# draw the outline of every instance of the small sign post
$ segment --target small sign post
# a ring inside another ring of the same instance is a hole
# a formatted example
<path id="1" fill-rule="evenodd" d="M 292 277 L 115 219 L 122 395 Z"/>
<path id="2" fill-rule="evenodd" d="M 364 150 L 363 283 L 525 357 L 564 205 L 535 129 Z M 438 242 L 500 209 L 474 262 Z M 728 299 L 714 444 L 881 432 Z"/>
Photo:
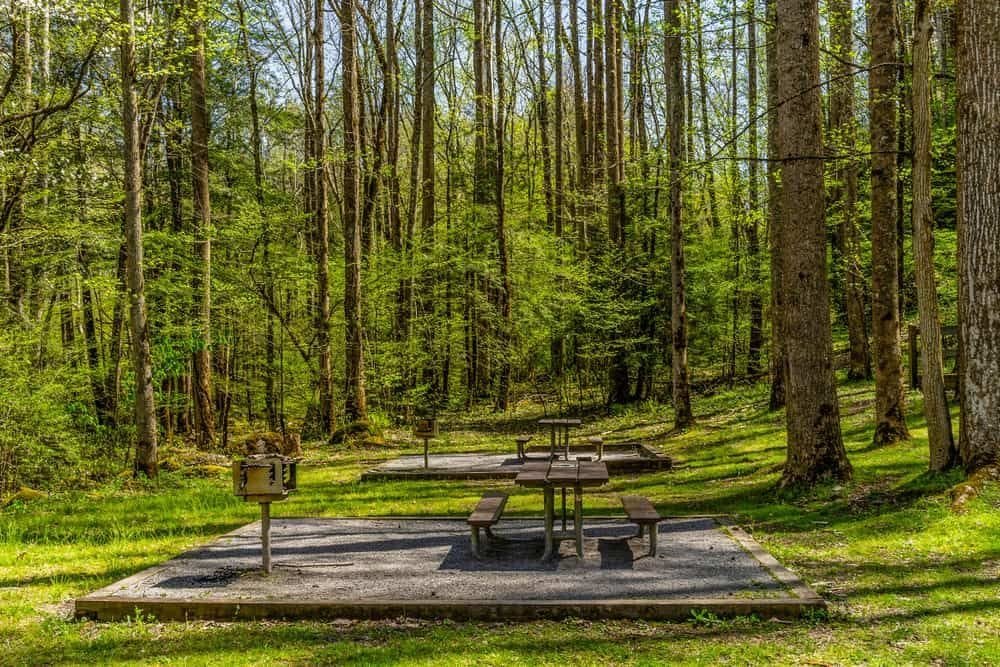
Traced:
<path id="1" fill-rule="evenodd" d="M 415 436 L 422 439 L 424 444 L 424 467 L 426 470 L 429 466 L 428 457 L 429 439 L 438 436 L 438 426 L 436 418 L 421 418 L 416 421 L 413 432 Z"/>

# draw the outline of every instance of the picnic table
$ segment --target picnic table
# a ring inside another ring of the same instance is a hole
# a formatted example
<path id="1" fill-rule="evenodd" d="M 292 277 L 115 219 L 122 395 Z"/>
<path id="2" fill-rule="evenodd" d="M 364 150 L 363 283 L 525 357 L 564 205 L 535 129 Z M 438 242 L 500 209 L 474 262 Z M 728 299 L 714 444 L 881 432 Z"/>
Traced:
<path id="1" fill-rule="evenodd" d="M 582 511 L 583 489 L 587 487 L 598 487 L 608 483 L 609 477 L 605 463 L 578 460 L 573 462 L 562 462 L 556 461 L 532 463 L 525 463 L 515 479 L 517 485 L 529 488 L 543 488 L 545 527 L 545 549 L 542 557 L 543 561 L 550 559 L 554 552 L 554 545 L 561 540 L 574 540 L 576 547 L 577 556 L 583 559 L 583 532 Z M 566 496 L 568 488 L 573 488 L 574 498 L 574 514 L 573 531 L 567 531 Z M 562 492 L 562 531 L 555 531 L 555 491 L 558 487 Z"/>
<path id="2" fill-rule="evenodd" d="M 581 419 L 565 418 L 545 418 L 538 420 L 538 424 L 544 426 L 550 426 L 551 431 L 550 448 L 550 457 L 555 457 L 556 453 L 557 441 L 563 449 L 563 458 L 568 461 L 569 449 L 569 429 L 572 427 L 579 427 L 582 423 Z"/>

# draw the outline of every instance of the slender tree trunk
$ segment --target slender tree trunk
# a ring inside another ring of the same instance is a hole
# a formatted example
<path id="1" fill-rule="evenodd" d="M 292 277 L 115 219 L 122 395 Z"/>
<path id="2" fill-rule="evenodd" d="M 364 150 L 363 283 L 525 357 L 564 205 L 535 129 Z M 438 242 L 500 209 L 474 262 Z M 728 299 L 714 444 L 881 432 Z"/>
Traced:
<path id="1" fill-rule="evenodd" d="M 871 377 L 871 356 L 866 328 L 863 277 L 860 256 L 861 251 L 857 215 L 858 179 L 858 165 L 856 159 L 846 158 L 837 161 L 834 194 L 839 219 L 837 234 L 839 245 L 834 256 L 839 264 L 838 271 L 843 275 L 850 351 L 849 379 L 866 379 Z M 855 117 L 853 12 L 851 0 L 831 0 L 829 7 L 829 18 L 832 48 L 837 55 L 833 61 L 829 100 L 834 152 L 849 155 L 857 151 L 857 130 Z"/>
<path id="2" fill-rule="evenodd" d="M 254 175 L 254 195 L 263 224 L 261 243 L 265 278 L 265 299 L 271 304 L 275 304 L 273 272 L 271 264 L 271 231 L 268 212 L 265 203 L 261 129 L 257 96 L 258 65 L 250 44 L 244 1 L 237 0 L 241 39 L 249 80 L 248 101 L 251 119 L 251 147 L 253 155 Z M 264 394 L 266 418 L 269 430 L 276 431 L 278 422 L 275 389 L 275 352 L 274 319 L 272 308 L 266 307 L 265 334 Z"/>
<path id="3" fill-rule="evenodd" d="M 132 358 L 135 378 L 135 393 L 136 455 L 134 471 L 155 478 L 158 472 L 157 431 L 150 343 L 146 314 L 143 271 L 142 208 L 142 182 L 138 108 L 135 88 L 136 72 L 134 10 L 132 0 L 120 0 L 120 19 L 124 27 L 120 49 L 122 84 L 122 115 L 124 140 L 125 184 L 125 232 L 127 251 L 127 277 Z"/>
<path id="4" fill-rule="evenodd" d="M 429 258 L 434 252 L 435 196 L 435 83 L 436 77 L 434 21 L 434 0 L 418 0 L 423 3 L 421 45 L 422 77 L 420 84 L 422 89 L 421 140 L 422 155 L 421 160 L 421 222 L 420 227 L 421 247 Z M 430 271 L 424 273 L 420 290 L 420 304 L 422 343 L 428 357 L 423 368 L 423 382 L 428 388 L 430 399 L 435 404 L 440 400 L 439 391 L 437 352 L 433 322 L 434 311 L 433 288 L 435 281 Z"/>
<path id="5" fill-rule="evenodd" d="M 496 409 L 504 411 L 508 408 L 511 369 L 510 352 L 512 326 L 511 317 L 511 288 L 506 230 L 504 193 L 505 165 L 505 145 L 504 141 L 505 125 L 504 107 L 506 98 L 502 33 L 503 15 L 503 0 L 495 0 L 495 24 L 494 43 L 495 67 L 497 82 L 496 119 L 496 233 L 499 269 L 501 282 L 498 295 L 498 309 L 500 317 L 498 336 L 500 360 L 496 396 Z"/>
<path id="6" fill-rule="evenodd" d="M 577 247 L 581 253 L 587 246 L 586 220 L 584 214 L 586 208 L 581 201 L 581 197 L 589 190 L 591 168 L 590 143 L 587 110 L 584 93 L 590 84 L 591 61 L 588 54 L 586 70 L 587 74 L 586 80 L 581 64 L 578 1 L 572 0 L 569 3 L 570 29 L 569 51 L 573 73 L 573 106 L 576 152 L 576 170 L 575 195 L 573 201 L 573 216 L 576 229 Z"/>
<path id="7" fill-rule="evenodd" d="M 664 10 L 666 23 L 665 42 L 665 73 L 667 80 L 667 116 L 669 139 L 670 216 L 671 224 L 671 279 L 672 297 L 671 320 L 673 405 L 675 414 L 675 428 L 680 429 L 689 426 L 693 421 L 688 380 L 687 349 L 687 316 L 686 311 L 684 241 L 682 220 L 684 167 L 683 163 L 684 121 L 681 40 L 681 17 L 678 0 L 664 0 Z"/>
<path id="8" fill-rule="evenodd" d="M 710 224 L 713 229 L 718 229 L 720 225 L 716 195 L 715 176 L 712 158 L 712 144 L 708 114 L 708 100 L 706 66 L 702 32 L 702 19 L 700 3 L 694 12 L 696 20 L 695 32 L 696 36 L 700 109 L 704 156 L 706 161 L 707 193 L 709 202 Z"/>
<path id="9" fill-rule="evenodd" d="M 339 11 L 340 25 L 345 158 L 343 172 L 344 207 L 343 212 L 345 284 L 344 290 L 345 340 L 345 418 L 348 423 L 367 420 L 367 409 L 364 376 L 364 360 L 361 304 L 362 300 L 361 277 L 361 233 L 359 214 L 360 195 L 359 172 L 359 145 L 358 72 L 356 58 L 356 36 L 354 0 L 341 0 Z"/>
<path id="10" fill-rule="evenodd" d="M 749 130 L 748 196 L 749 210 L 746 230 L 748 261 L 750 327 L 748 347 L 747 374 L 754 379 L 760 373 L 761 357 L 763 345 L 763 304 L 760 287 L 761 277 L 761 259 L 759 235 L 758 151 L 757 98 L 758 94 L 757 71 L 757 25 L 755 0 L 749 0 L 747 4 L 748 104 L 748 115 L 751 119 Z"/>
<path id="11" fill-rule="evenodd" d="M 913 242 L 920 328 L 922 378 L 921 385 L 924 397 L 924 412 L 927 420 L 929 449 L 929 469 L 936 471 L 944 470 L 958 464 L 958 454 L 953 438 L 943 375 L 943 358 L 938 307 L 938 298 L 933 256 L 934 237 L 931 198 L 931 111 L 930 107 L 931 47 L 931 20 L 933 0 L 915 0 L 915 29 L 913 51 L 913 133 L 914 137 L 912 218 L 913 222 Z"/>
<path id="12" fill-rule="evenodd" d="M 206 98 L 206 62 L 204 30 L 206 6 L 197 0 L 191 5 L 194 13 L 190 23 L 192 51 L 191 56 L 191 136 L 192 190 L 196 223 L 196 240 L 199 262 L 192 280 L 196 297 L 194 317 L 198 327 L 199 342 L 193 356 L 194 381 L 193 386 L 197 434 L 199 446 L 208 447 L 215 443 L 215 417 L 213 404 L 211 346 L 211 273 L 212 227 L 208 157 L 209 123 Z"/>
<path id="13" fill-rule="evenodd" d="M 561 242 L 564 232 L 565 194 L 563 128 L 564 118 L 564 78 L 562 52 L 563 19 L 562 14 L 562 0 L 554 0 L 555 27 L 554 52 L 555 85 L 554 98 L 554 123 L 555 127 L 554 148 L 554 233 L 560 248 L 559 259 L 561 264 Z M 551 369 L 553 377 L 560 378 L 564 371 L 564 338 L 561 332 L 555 332 L 550 345 Z M 540 12 L 544 13 L 546 0 L 539 0 Z M 577 0 L 570 0 L 574 5 Z"/>
<path id="14" fill-rule="evenodd" d="M 834 376 L 830 312 L 830 292 L 826 263 L 826 246 L 819 66 L 819 21 L 817 0 L 775 0 L 777 23 L 775 62 L 779 64 L 777 126 L 779 130 L 779 158 L 781 162 L 781 211 L 797 211 L 797 216 L 781 220 L 778 245 L 782 257 L 783 327 L 787 364 L 787 457 L 781 483 L 785 486 L 813 483 L 824 478 L 845 479 L 852 473 L 841 436 L 838 400 Z"/>
<path id="15" fill-rule="evenodd" d="M 779 137 L 776 107 L 779 101 L 778 90 L 778 67 L 776 44 L 776 0 L 766 0 L 767 23 L 766 56 L 768 106 L 773 110 L 767 115 L 767 144 L 768 240 L 770 252 L 770 316 L 771 334 L 770 363 L 771 387 L 768 408 L 773 411 L 785 407 L 785 380 L 787 373 L 787 361 L 785 351 L 785 341 L 782 329 L 784 302 L 781 282 L 784 274 L 780 244 L 781 214 L 780 173 L 778 160 L 780 156 Z"/>
<path id="16" fill-rule="evenodd" d="M 894 0 L 870 0 L 869 24 L 871 47 L 871 70 L 869 75 L 870 125 L 872 156 L 871 181 L 872 237 L 872 311 L 876 390 L 876 422 L 874 442 L 878 447 L 909 438 L 905 420 L 905 397 L 902 380 L 902 365 L 899 335 L 898 264 L 897 248 L 896 189 L 896 32 L 894 18 Z"/>
<path id="17" fill-rule="evenodd" d="M 546 32 L 545 23 L 545 12 L 548 2 L 540 2 L 535 36 L 538 73 L 538 84 L 536 92 L 536 104 L 543 171 L 543 190 L 545 205 L 547 229 L 554 229 L 555 223 L 554 196 L 552 178 L 552 151 L 550 139 L 550 130 L 548 100 L 549 87 L 546 66 L 545 43 Z"/>
<path id="18" fill-rule="evenodd" d="M 329 277 L 329 235 L 325 114 L 325 67 L 324 44 L 325 13 L 323 0 L 315 0 L 314 9 L 312 43 L 314 80 L 312 126 L 314 161 L 312 172 L 313 222 L 315 235 L 316 285 L 317 290 L 314 317 L 315 336 L 318 353 L 318 428 L 324 434 L 331 434 L 335 427 L 335 413 L 330 332 L 331 307 Z"/>
<path id="19" fill-rule="evenodd" d="M 960 337 L 962 345 L 960 365 L 961 379 L 960 392 L 961 412 L 959 448 L 963 464 L 968 472 L 1000 464 L 1000 301 L 1000 85 L 1000 14 L 991 0 L 958 0 L 958 44 L 956 61 L 958 108 L 958 248 Z"/>

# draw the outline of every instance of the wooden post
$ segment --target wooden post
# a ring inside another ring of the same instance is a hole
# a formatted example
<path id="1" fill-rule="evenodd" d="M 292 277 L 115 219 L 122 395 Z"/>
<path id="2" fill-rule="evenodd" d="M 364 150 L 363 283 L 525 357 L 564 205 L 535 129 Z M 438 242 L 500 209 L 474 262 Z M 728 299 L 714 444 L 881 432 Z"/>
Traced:
<path id="1" fill-rule="evenodd" d="M 270 502 L 260 502 L 261 514 L 261 531 L 262 553 L 263 569 L 266 574 L 270 574 L 272 570 L 271 557 L 270 532 Z"/>

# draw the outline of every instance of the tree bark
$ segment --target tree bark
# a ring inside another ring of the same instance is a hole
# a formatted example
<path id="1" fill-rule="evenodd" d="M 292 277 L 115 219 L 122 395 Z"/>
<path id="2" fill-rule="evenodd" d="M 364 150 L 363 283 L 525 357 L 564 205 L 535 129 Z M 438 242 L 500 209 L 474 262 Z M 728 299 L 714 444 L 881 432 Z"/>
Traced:
<path id="1" fill-rule="evenodd" d="M 498 340 L 500 359 L 498 373 L 495 408 L 504 412 L 508 406 L 511 370 L 510 352 L 511 342 L 511 288 L 506 230 L 504 193 L 505 163 L 505 152 L 504 135 L 505 129 L 504 106 L 506 98 L 502 34 L 502 16 L 503 0 L 496 0 L 494 11 L 495 15 L 494 49 L 497 84 L 496 119 L 496 236 L 500 282 L 498 297 L 498 309 L 500 317 Z"/>
<path id="2" fill-rule="evenodd" d="M 1000 296 L 1000 85 L 1000 14 L 991 0 L 958 0 L 958 45 L 956 58 L 958 113 L 958 247 L 960 336 L 962 345 L 960 365 L 961 378 L 960 393 L 961 412 L 959 449 L 964 467 L 970 472 L 1000 463 Z"/>
<path id="3" fill-rule="evenodd" d="M 771 329 L 770 366 L 771 384 L 768 409 L 774 411 L 785 407 L 785 381 L 787 370 L 784 336 L 782 332 L 784 301 L 781 283 L 784 274 L 780 241 L 780 227 L 782 223 L 779 162 L 780 152 L 776 108 L 779 102 L 778 89 L 778 65 L 776 47 L 776 29 L 775 0 L 766 0 L 767 30 L 766 49 L 767 91 L 768 105 L 772 110 L 767 117 L 767 143 L 768 241 L 770 252 L 770 321 Z"/>
<path id="4" fill-rule="evenodd" d="M 835 176 L 834 198 L 839 219 L 837 236 L 839 244 L 835 254 L 843 280 L 849 338 L 850 358 L 848 378 L 854 380 L 871 378 L 871 355 L 865 321 L 865 299 L 860 255 L 861 251 L 857 215 L 858 181 L 858 166 L 855 159 L 838 159 Z M 829 18 L 832 48 L 836 56 L 833 60 L 829 100 L 831 125 L 835 153 L 851 155 L 857 150 L 857 129 L 855 117 L 853 23 L 853 12 L 851 0 L 831 0 L 829 7 Z"/>
<path id="5" fill-rule="evenodd" d="M 134 471 L 152 478 L 158 475 L 157 431 L 149 331 L 147 325 L 143 269 L 142 206 L 142 175 L 138 107 L 135 87 L 136 71 L 134 13 L 133 0 L 120 0 L 120 19 L 124 28 L 120 49 L 122 84 L 122 114 L 124 145 L 125 204 L 124 213 L 127 254 L 127 281 L 132 358 L 135 378 L 135 406 L 136 441 Z"/>
<path id="6" fill-rule="evenodd" d="M 564 120 L 564 80 L 562 48 L 563 21 L 561 0 L 554 0 L 555 27 L 554 52 L 555 85 L 554 94 L 554 222 L 554 232 L 560 252 L 559 257 L 561 263 L 561 242 L 564 232 L 565 192 L 563 126 Z M 561 332 L 554 332 L 550 345 L 551 369 L 553 377 L 560 378 L 564 371 L 564 338 Z M 545 0 L 540 0 L 540 12 L 544 12 L 546 4 Z M 574 5 L 577 0 L 570 0 Z"/>
<path id="7" fill-rule="evenodd" d="M 872 240 L 872 313 L 876 388 L 874 445 L 881 446 L 909 438 L 905 417 L 905 397 L 902 380 L 897 243 L 896 194 L 897 167 L 896 162 L 896 30 L 894 18 L 894 0 L 869 0 L 869 18 L 871 66 L 869 77 L 870 130 L 872 155 L 871 178 Z"/>
<path id="8" fill-rule="evenodd" d="M 685 270 L 683 223 L 683 193 L 684 97 L 682 80 L 681 27 L 681 18 L 678 0 L 664 0 L 664 10 L 666 23 L 665 40 L 665 73 L 667 80 L 667 117 L 669 125 L 669 161 L 671 240 L 671 286 L 672 298 L 671 321 L 672 361 L 672 387 L 675 429 L 682 429 L 693 423 L 688 376 L 687 351 L 687 319 L 684 269 Z"/>
<path id="9" fill-rule="evenodd" d="M 348 423 L 367 420 L 367 408 L 364 375 L 363 335 L 361 306 L 362 300 L 361 277 L 361 228 L 359 216 L 360 191 L 359 176 L 359 139 L 358 74 L 356 56 L 356 33 L 354 0 L 341 0 L 339 11 L 340 24 L 344 134 L 343 200 L 344 258 L 345 279 L 344 294 L 345 336 L 345 418 Z"/>
<path id="10" fill-rule="evenodd" d="M 917 284 L 917 307 L 920 319 L 920 358 L 923 375 L 920 385 L 924 395 L 924 414 L 927 418 L 927 439 L 930 450 L 929 468 L 936 471 L 945 470 L 958 464 L 958 455 L 951 429 L 951 415 L 948 411 L 948 399 L 945 393 L 943 354 L 941 350 L 941 324 L 938 313 L 937 279 L 934 274 L 934 222 L 931 196 L 931 19 L 933 0 L 916 0 L 913 43 L 913 254 Z"/>
<path id="11" fill-rule="evenodd" d="M 783 266 L 782 289 L 784 295 L 782 332 L 786 343 L 787 375 L 787 455 L 781 485 L 811 484 L 824 478 L 845 479 L 852 473 L 842 441 L 837 394 L 832 365 L 833 356 L 830 316 L 830 289 L 827 274 L 823 170 L 819 62 L 818 0 L 776 0 L 776 62 L 778 66 L 778 103 L 779 157 L 781 165 L 781 211 L 797 211 L 797 217 L 781 220 L 778 245 Z"/>
<path id="12" fill-rule="evenodd" d="M 206 98 L 206 61 L 204 27 L 207 8 L 203 2 L 194 0 L 190 19 L 191 59 L 191 142 L 192 188 L 196 225 L 196 243 L 198 254 L 198 263 L 192 279 L 196 300 L 194 318 L 198 328 L 198 346 L 193 355 L 194 380 L 193 385 L 197 439 L 200 447 L 211 447 L 215 441 L 215 417 L 213 403 L 211 345 L 211 299 L 212 225 L 208 157 L 209 123 Z"/>
<path id="13" fill-rule="evenodd" d="M 313 318 L 318 356 L 318 430 L 324 434 L 331 434 L 335 427 L 335 407 L 334 403 L 330 330 L 331 307 L 329 277 L 329 237 L 325 115 L 325 78 L 324 31 L 325 25 L 324 0 L 315 0 L 312 31 L 313 71 L 313 109 L 311 126 L 313 151 L 313 166 L 311 175 L 313 204 L 313 223 L 315 236 L 316 285 L 317 293 Z"/>
<path id="14" fill-rule="evenodd" d="M 757 69 L 757 25 L 755 0 L 750 0 L 747 4 L 747 21 L 748 115 L 751 119 L 748 134 L 748 146 L 750 158 L 748 165 L 748 198 L 749 210 L 745 233 L 747 241 L 750 325 L 748 346 L 747 373 L 753 381 L 760 372 L 761 356 L 763 345 L 763 304 L 760 287 L 761 273 L 761 259 L 759 233 L 758 150 L 757 98 L 758 94 Z"/>
<path id="15" fill-rule="evenodd" d="M 700 3 L 694 10 L 696 21 L 695 31 L 696 37 L 699 92 L 701 123 L 704 157 L 706 161 L 706 171 L 707 183 L 706 188 L 709 204 L 709 218 L 712 229 L 718 229 L 720 225 L 716 195 L 715 176 L 712 158 L 712 145 L 708 113 L 708 100 L 706 66 L 703 41 L 702 18 Z"/>

